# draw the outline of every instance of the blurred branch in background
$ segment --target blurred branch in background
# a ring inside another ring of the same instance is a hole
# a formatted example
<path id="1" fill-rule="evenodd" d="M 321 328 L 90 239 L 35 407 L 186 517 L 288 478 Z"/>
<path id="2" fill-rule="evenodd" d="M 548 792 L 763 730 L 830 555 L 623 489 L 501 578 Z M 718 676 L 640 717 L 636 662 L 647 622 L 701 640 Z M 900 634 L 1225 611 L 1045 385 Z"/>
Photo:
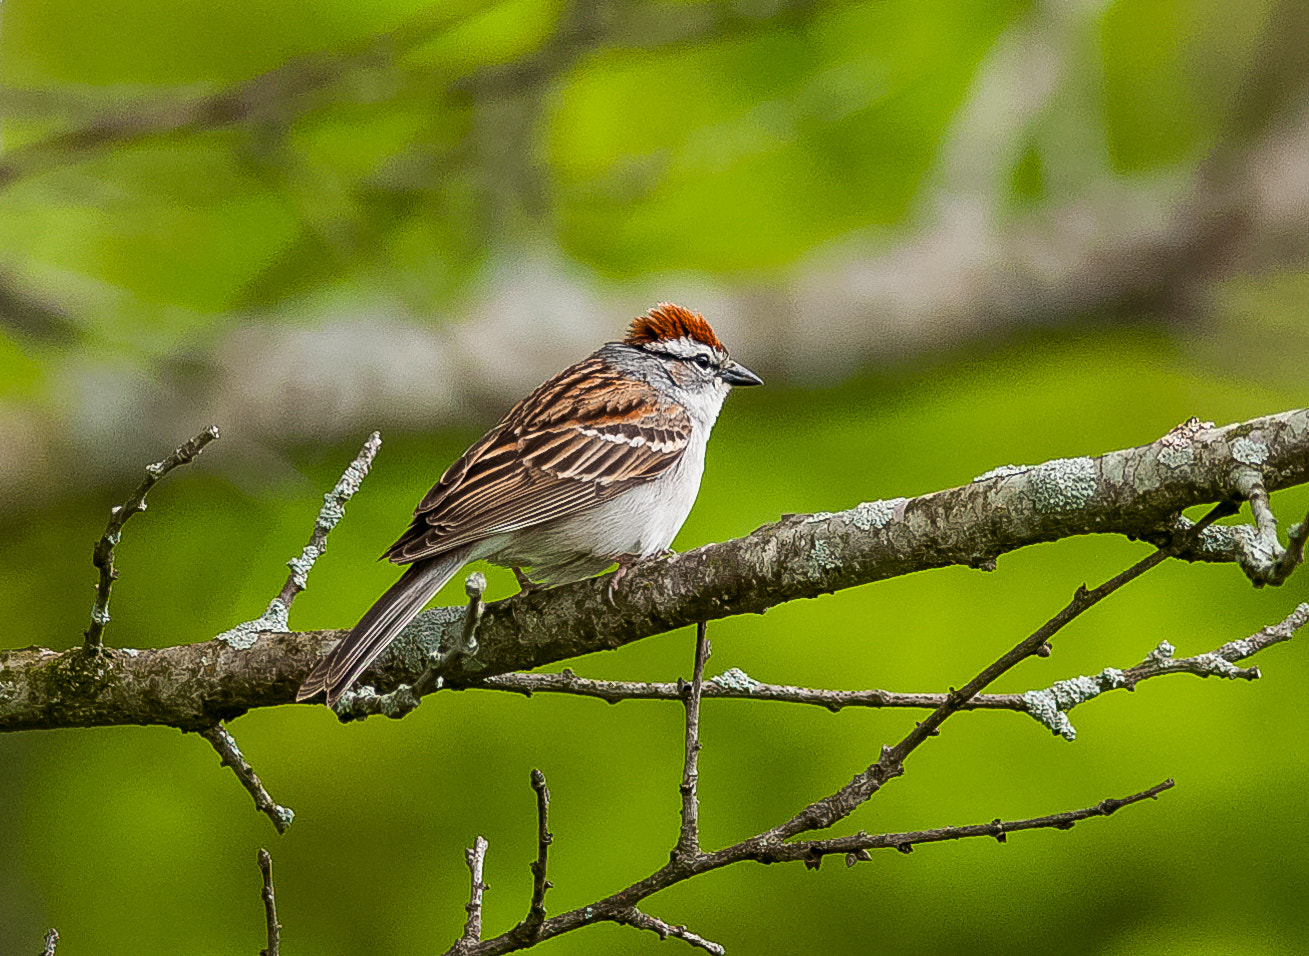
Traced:
<path id="1" fill-rule="evenodd" d="M 33 354 L 55 402 L 6 401 L 0 413 L 0 460 L 28 460 L 34 467 L 0 471 L 0 497 L 50 494 L 52 472 L 101 481 L 131 456 L 92 455 L 85 422 L 116 436 L 135 429 L 142 450 L 199 410 L 230 425 L 237 446 L 266 460 L 290 443 L 328 440 L 374 425 L 429 429 L 466 419 L 474 408 L 523 391 L 654 300 L 682 296 L 711 316 L 767 376 L 826 382 L 873 363 L 883 367 L 1021 330 L 1085 322 L 1162 322 L 1204 361 L 1225 364 L 1252 353 L 1234 278 L 1302 266 L 1309 209 L 1309 114 L 1303 108 L 1309 14 L 1294 0 L 1194 18 L 1183 41 L 1170 17 L 1117 6 L 782 3 L 762 8 L 696 4 L 665 9 L 612 0 L 583 0 L 561 6 L 457 12 L 442 5 L 359 22 L 356 35 L 278 59 L 248 51 L 223 70 L 167 85 L 141 65 L 138 83 L 25 86 L 11 74 L 0 94 L 9 115 L 0 178 L 0 237 L 9 234 L 0 312 L 20 349 Z M 24 24 L 9 11 L 15 56 L 58 56 L 24 46 Z M 1280 354 L 1304 354 L 1309 345 L 1293 327 L 1280 329 Z M 1297 362 L 1260 363 L 1263 375 L 1290 375 Z M 682 84 L 714 92 L 688 110 Z"/>

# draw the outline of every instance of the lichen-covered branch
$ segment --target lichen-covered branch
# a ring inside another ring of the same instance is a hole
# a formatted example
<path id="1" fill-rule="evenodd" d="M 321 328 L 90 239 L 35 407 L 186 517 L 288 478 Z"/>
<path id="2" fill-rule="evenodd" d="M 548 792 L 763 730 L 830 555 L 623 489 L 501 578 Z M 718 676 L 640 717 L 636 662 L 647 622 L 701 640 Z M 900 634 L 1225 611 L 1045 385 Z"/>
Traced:
<path id="1" fill-rule="evenodd" d="M 1298 409 L 1220 428 L 1195 427 L 1151 444 L 1086 458 L 1062 459 L 1031 467 L 1009 467 L 961 486 L 920 496 L 868 502 L 843 512 L 787 516 L 740 539 L 710 545 L 631 569 L 610 603 L 603 577 L 489 604 L 477 630 L 478 653 L 449 657 L 440 676 L 445 686 L 465 686 L 497 673 L 526 669 L 625 644 L 699 621 L 762 611 L 781 603 L 950 564 L 994 569 L 998 556 L 1029 545 L 1087 533 L 1115 533 L 1137 538 L 1176 537 L 1176 517 L 1187 506 L 1241 499 L 1240 477 L 1254 467 L 1268 493 L 1309 482 L 1309 409 Z M 342 631 L 300 633 L 262 632 L 250 647 L 235 648 L 220 640 L 149 650 L 107 650 L 92 662 L 80 653 L 33 648 L 0 651 L 0 730 L 130 724 L 160 724 L 198 731 L 257 707 L 293 702 L 299 681 Z M 421 615 L 364 678 L 381 691 L 412 683 L 427 669 L 433 650 L 457 644 L 465 622 L 465 608 L 438 608 Z M 1179 557 L 1203 557 L 1219 529 L 1210 529 Z M 5 643 L 29 644 L 34 636 L 15 632 Z"/>
<path id="2" fill-rule="evenodd" d="M 1185 658 L 1174 658 L 1175 648 L 1168 640 L 1163 641 L 1138 664 L 1126 669 L 1106 668 L 1095 676 L 1081 676 L 1057 682 L 1048 688 L 1028 692 L 1020 697 L 1020 706 L 1053 732 L 1071 741 L 1077 734 L 1066 715 L 1077 705 L 1092 699 L 1109 690 L 1134 690 L 1141 681 L 1166 675 L 1185 673 L 1203 677 L 1218 676 L 1230 679 L 1256 680 L 1261 674 L 1258 667 L 1240 668 L 1235 664 L 1275 644 L 1287 641 L 1309 621 L 1309 603 L 1300 603 L 1282 622 L 1264 627 L 1249 637 L 1230 641 L 1213 651 Z"/>

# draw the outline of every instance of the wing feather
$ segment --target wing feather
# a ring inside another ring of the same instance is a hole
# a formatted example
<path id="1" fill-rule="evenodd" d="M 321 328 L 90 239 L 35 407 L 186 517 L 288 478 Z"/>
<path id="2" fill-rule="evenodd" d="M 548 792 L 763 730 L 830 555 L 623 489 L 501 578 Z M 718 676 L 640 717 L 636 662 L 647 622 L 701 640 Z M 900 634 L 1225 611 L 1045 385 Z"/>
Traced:
<path id="1" fill-rule="evenodd" d="M 384 555 L 395 563 L 407 563 L 438 555 L 477 540 L 576 514 L 631 486 L 653 479 L 679 461 L 691 438 L 691 420 L 686 411 L 648 384 L 619 374 L 595 354 L 547 382 L 511 410 L 502 421 L 450 467 L 417 507 L 411 527 Z"/>

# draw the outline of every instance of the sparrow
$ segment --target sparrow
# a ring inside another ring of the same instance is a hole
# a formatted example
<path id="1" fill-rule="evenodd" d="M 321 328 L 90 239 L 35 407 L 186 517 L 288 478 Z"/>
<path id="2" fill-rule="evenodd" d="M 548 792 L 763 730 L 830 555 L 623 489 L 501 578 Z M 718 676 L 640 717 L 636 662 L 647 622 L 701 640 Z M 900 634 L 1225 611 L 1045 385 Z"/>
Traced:
<path id="1" fill-rule="evenodd" d="M 324 691 L 331 707 L 462 566 L 481 559 L 512 570 L 526 591 L 576 581 L 619 565 L 610 589 L 632 565 L 665 554 L 694 504 L 700 485 L 709 435 L 731 386 L 761 385 L 763 379 L 733 360 L 702 314 L 664 302 L 634 320 L 622 341 L 608 343 L 542 384 L 451 465 L 416 507 L 410 527 L 382 556 L 394 563 L 409 566 L 336 647 L 316 665 L 297 691 L 298 702 Z"/>

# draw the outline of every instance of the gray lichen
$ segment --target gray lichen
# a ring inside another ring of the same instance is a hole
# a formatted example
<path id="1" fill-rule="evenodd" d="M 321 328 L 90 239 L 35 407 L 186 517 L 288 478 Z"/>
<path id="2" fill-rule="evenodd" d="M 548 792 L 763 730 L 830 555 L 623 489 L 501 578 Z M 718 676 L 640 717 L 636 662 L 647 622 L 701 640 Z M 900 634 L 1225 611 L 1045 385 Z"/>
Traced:
<path id="1" fill-rule="evenodd" d="M 1192 464 L 1195 460 L 1195 455 L 1192 446 L 1188 444 L 1180 446 L 1166 447 L 1159 454 L 1160 463 L 1170 468 L 1177 468 Z"/>
<path id="2" fill-rule="evenodd" d="M 827 571 L 840 569 L 845 565 L 839 552 L 833 550 L 825 541 L 820 539 L 813 542 L 812 553 L 814 559 L 820 568 Z"/>
<path id="3" fill-rule="evenodd" d="M 234 649 L 248 649 L 254 645 L 260 632 L 284 632 L 288 630 L 288 609 L 279 598 L 274 598 L 264 613 L 259 618 L 239 624 L 229 630 L 217 635 L 216 639 L 224 642 Z"/>
<path id="4" fill-rule="evenodd" d="M 1036 508 L 1043 512 L 1066 512 L 1081 509 L 1095 496 L 1097 489 L 1096 475 L 1094 462 L 1088 456 L 1068 459 L 1057 459 L 1046 462 L 1031 470 L 1030 481 Z"/>
<path id="5" fill-rule="evenodd" d="M 752 678 L 739 668 L 733 667 L 721 674 L 711 678 L 710 682 L 726 690 L 751 693 L 763 684 Z"/>
<path id="6" fill-rule="evenodd" d="M 862 503 L 845 513 L 851 524 L 863 531 L 869 531 L 872 527 L 883 528 L 888 524 L 902 508 L 907 500 L 904 496 L 891 499 L 879 500 Z"/>
<path id="7" fill-rule="evenodd" d="M 976 483 L 999 477 L 1006 477 L 1026 472 L 1031 470 L 1033 466 L 1008 464 L 995 467 L 988 471 L 973 478 L 972 481 Z"/>
<path id="8" fill-rule="evenodd" d="M 303 549 L 300 555 L 287 561 L 287 566 L 292 570 L 294 584 L 298 589 L 303 590 L 307 587 L 307 577 L 314 564 L 323 551 L 311 544 Z"/>
<path id="9" fill-rule="evenodd" d="M 1068 711 L 1108 690 L 1124 686 L 1125 674 L 1117 668 L 1106 668 L 1094 677 L 1084 675 L 1057 682 L 1047 689 L 1026 692 L 1022 697 L 1028 713 L 1057 735 L 1069 741 L 1075 741 L 1077 734 L 1067 715 Z"/>
<path id="10" fill-rule="evenodd" d="M 1235 664 L 1216 653 L 1211 652 L 1195 657 L 1194 661 L 1201 669 L 1204 674 L 1226 677 L 1230 679 L 1240 676 L 1241 670 Z"/>
<path id="11" fill-rule="evenodd" d="M 1251 465 L 1261 465 L 1267 461 L 1269 451 L 1268 447 L 1263 441 L 1246 436 L 1242 436 L 1236 439 L 1231 445 L 1232 457 L 1237 461 Z"/>
<path id="12" fill-rule="evenodd" d="M 1076 732 L 1065 713 L 1059 709 L 1056 699 L 1050 691 L 1029 691 L 1023 695 L 1025 706 L 1031 715 L 1055 734 L 1070 741 L 1076 739 Z"/>
<path id="13" fill-rule="evenodd" d="M 1157 647 L 1148 654 L 1145 659 L 1148 662 L 1152 662 L 1162 667 L 1167 667 L 1172 665 L 1172 659 L 1175 653 L 1175 647 L 1169 642 L 1165 640 L 1159 643 Z"/>

